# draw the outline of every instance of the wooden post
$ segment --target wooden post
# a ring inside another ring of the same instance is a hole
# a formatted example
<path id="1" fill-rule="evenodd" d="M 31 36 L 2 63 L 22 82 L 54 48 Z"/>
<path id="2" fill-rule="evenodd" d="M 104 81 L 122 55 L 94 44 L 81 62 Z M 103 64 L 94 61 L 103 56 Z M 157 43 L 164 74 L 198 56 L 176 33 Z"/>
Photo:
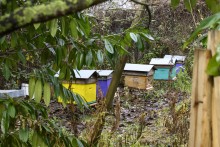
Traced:
<path id="1" fill-rule="evenodd" d="M 211 55 L 210 51 L 206 50 L 200 50 L 196 49 L 194 55 L 194 62 L 193 79 L 192 92 L 191 107 L 190 128 L 189 146 L 192 147 L 201 147 L 199 146 L 209 147 L 211 143 L 211 138 L 210 134 L 211 134 L 210 130 L 211 130 L 210 126 L 211 118 L 211 111 L 209 111 L 211 103 L 210 102 L 207 97 L 211 97 L 212 92 L 211 81 L 208 76 L 205 72 L 208 62 L 211 56 Z"/>
<path id="2" fill-rule="evenodd" d="M 220 45 L 220 31 L 210 31 L 208 34 L 208 45 L 207 43 L 208 50 L 195 50 L 194 66 L 193 75 L 192 93 L 191 108 L 190 128 L 189 145 L 191 147 L 220 147 L 220 76 L 215 77 L 209 76 L 205 73 L 209 59 L 215 55 L 218 45 Z"/>
<path id="3" fill-rule="evenodd" d="M 212 131 L 213 147 L 220 147 L 220 77 L 218 76 L 219 77 L 214 77 L 214 85 L 213 94 L 214 92 L 212 99 L 212 108 L 211 106 L 212 114 Z M 207 46 L 209 50 L 211 50 L 213 57 L 216 53 L 216 51 L 219 44 L 220 46 L 220 31 L 210 31 L 208 34 L 208 42 Z"/>

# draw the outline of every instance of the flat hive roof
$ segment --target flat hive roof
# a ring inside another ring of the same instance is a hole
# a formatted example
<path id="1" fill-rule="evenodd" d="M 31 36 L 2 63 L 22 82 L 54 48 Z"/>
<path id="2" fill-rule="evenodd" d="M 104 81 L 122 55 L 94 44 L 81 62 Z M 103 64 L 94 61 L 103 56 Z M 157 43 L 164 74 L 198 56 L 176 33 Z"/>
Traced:
<path id="1" fill-rule="evenodd" d="M 185 61 L 186 56 L 174 55 L 165 55 L 164 58 L 169 58 L 169 59 L 173 58 L 177 60 L 178 61 Z"/>
<path id="2" fill-rule="evenodd" d="M 136 64 L 126 63 L 125 67 L 124 68 L 125 71 L 136 71 L 145 72 L 149 72 L 153 67 L 153 65 L 138 64 Z"/>
<path id="3" fill-rule="evenodd" d="M 169 58 L 152 58 L 150 62 L 151 65 L 174 65 L 176 60 L 175 58 L 173 61 Z"/>

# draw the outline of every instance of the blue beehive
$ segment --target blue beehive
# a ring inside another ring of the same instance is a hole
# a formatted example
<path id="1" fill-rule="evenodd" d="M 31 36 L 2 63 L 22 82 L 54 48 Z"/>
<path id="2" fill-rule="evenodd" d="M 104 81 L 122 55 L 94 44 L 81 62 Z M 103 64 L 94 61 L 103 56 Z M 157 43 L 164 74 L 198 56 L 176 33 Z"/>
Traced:
<path id="1" fill-rule="evenodd" d="M 162 58 L 152 58 L 150 62 L 151 65 L 154 65 L 155 70 L 156 69 L 153 76 L 154 80 L 172 80 L 176 79 L 176 70 L 175 65 L 176 59 Z"/>
<path id="2" fill-rule="evenodd" d="M 184 69 L 184 64 L 186 56 L 174 55 L 165 55 L 164 58 L 173 59 L 177 60 L 176 61 L 175 63 L 176 73 L 180 73 L 179 72 Z"/>
<path id="3" fill-rule="evenodd" d="M 113 70 L 97 70 L 98 76 L 98 80 L 96 84 L 97 85 L 96 88 L 96 95 L 98 98 L 102 98 L 106 96 L 110 83 L 111 83 Z"/>

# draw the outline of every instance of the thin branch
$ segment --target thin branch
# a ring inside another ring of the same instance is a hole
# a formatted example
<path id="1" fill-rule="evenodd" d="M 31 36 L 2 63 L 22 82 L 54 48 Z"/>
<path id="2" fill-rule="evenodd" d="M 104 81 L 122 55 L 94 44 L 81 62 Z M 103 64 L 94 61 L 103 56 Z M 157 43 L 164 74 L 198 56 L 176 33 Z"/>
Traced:
<path id="1" fill-rule="evenodd" d="M 135 0 L 131 0 L 132 2 L 145 6 L 146 10 L 147 10 L 149 19 L 147 27 L 149 29 L 151 23 L 152 17 L 150 9 L 148 4 L 140 2 Z"/>

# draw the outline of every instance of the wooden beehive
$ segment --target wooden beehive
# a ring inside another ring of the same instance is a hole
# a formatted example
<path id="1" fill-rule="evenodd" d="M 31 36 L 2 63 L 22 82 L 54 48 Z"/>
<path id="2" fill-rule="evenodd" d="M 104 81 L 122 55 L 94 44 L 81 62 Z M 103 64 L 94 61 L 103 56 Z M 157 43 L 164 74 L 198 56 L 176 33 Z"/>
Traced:
<path id="1" fill-rule="evenodd" d="M 175 59 L 176 60 L 175 65 L 175 69 L 177 74 L 178 73 L 182 70 L 182 72 L 184 68 L 183 68 L 186 57 L 187 56 L 173 55 L 165 55 L 164 58 Z"/>
<path id="2" fill-rule="evenodd" d="M 99 70 L 97 71 L 98 75 L 97 85 L 96 89 L 97 88 L 96 92 L 97 98 L 102 98 L 106 96 L 108 89 L 112 79 L 113 70 Z"/>
<path id="3" fill-rule="evenodd" d="M 136 64 L 126 63 L 123 74 L 124 78 L 124 84 L 125 86 L 133 88 L 149 90 L 153 88 L 151 82 L 153 78 L 152 77 L 154 72 L 153 67 L 153 65 Z"/>
<path id="4" fill-rule="evenodd" d="M 175 65 L 176 59 L 162 58 L 152 58 L 150 62 L 150 65 L 154 65 L 155 71 L 153 77 L 154 80 L 172 80 L 176 79 L 176 72 Z"/>
<path id="5" fill-rule="evenodd" d="M 74 70 L 75 75 L 75 79 L 72 83 L 71 85 L 71 89 L 73 92 L 78 94 L 83 97 L 85 101 L 89 104 L 95 103 L 96 101 L 96 88 L 97 76 L 98 76 L 96 71 L 94 70 L 80 70 L 78 71 Z M 69 87 L 70 83 L 66 81 L 64 83 L 63 81 L 63 86 L 67 88 Z M 60 98 L 59 101 L 60 102 L 61 102 Z"/>

